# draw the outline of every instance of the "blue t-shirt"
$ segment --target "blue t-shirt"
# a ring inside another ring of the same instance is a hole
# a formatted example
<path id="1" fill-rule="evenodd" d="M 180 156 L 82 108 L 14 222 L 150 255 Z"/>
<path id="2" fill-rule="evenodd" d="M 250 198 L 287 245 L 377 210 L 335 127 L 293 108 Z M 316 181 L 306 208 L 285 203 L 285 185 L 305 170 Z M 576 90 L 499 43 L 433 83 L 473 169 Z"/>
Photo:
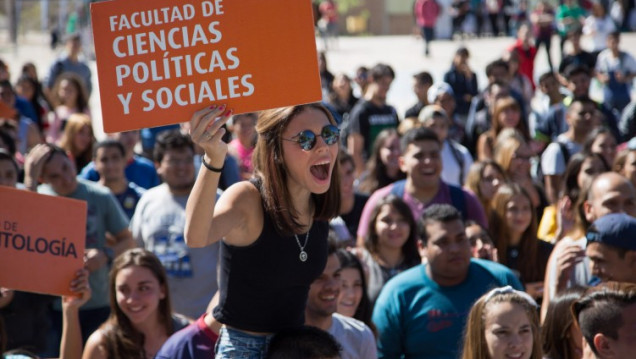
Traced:
<path id="1" fill-rule="evenodd" d="M 378 330 L 378 358 L 402 358 L 456 359 L 461 352 L 464 328 L 469 311 L 476 300 L 492 288 L 510 285 L 516 289 L 522 290 L 522 286 L 514 274 L 504 266 L 493 262 L 477 259 L 471 259 L 468 276 L 461 284 L 449 287 L 440 286 L 426 275 L 426 265 L 417 266 L 397 275 L 385 285 L 376 303 L 372 318 Z"/>
<path id="2" fill-rule="evenodd" d="M 146 190 L 132 182 L 128 182 L 128 185 L 126 189 L 123 193 L 115 194 L 114 195 L 117 200 L 129 219 L 131 219 L 133 215 L 138 202 Z"/>
<path id="3" fill-rule="evenodd" d="M 130 163 L 128 163 L 125 169 L 125 175 L 128 181 L 132 182 L 141 187 L 147 189 L 154 187 L 160 184 L 160 180 L 155 169 L 153 162 L 143 157 L 135 155 Z M 100 179 L 99 173 L 95 170 L 95 166 L 94 162 L 91 162 L 82 169 L 79 175 L 82 178 L 96 182 Z"/>

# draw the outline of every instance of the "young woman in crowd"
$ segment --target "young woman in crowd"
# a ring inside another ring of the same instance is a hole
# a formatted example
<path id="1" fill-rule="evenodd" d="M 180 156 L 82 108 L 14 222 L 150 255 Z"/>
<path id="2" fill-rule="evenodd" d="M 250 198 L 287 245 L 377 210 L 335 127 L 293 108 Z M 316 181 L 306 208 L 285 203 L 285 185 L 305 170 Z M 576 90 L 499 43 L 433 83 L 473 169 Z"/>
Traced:
<path id="1" fill-rule="evenodd" d="M 399 273 L 422 262 L 417 249 L 417 228 L 409 207 L 402 199 L 394 195 L 389 195 L 377 203 L 372 213 L 362 255 L 362 261 L 368 269 L 368 296 L 374 304 L 382 288 L 387 281 Z"/>
<path id="2" fill-rule="evenodd" d="M 616 172 L 627 178 L 636 187 L 636 147 L 631 147 L 631 143 L 634 141 L 630 141 L 628 148 L 620 152 L 617 156 L 613 165 L 612 169 Z"/>
<path id="3" fill-rule="evenodd" d="M 518 184 L 525 189 L 530 196 L 532 204 L 536 211 L 537 218 L 541 218 L 543 214 L 544 208 L 548 205 L 548 201 L 542 186 L 533 180 L 531 173 L 531 161 L 533 154 L 531 147 L 525 139 L 517 130 L 507 129 L 500 134 L 495 146 L 494 160 L 499 164 L 506 174 L 509 181 Z"/>
<path id="4" fill-rule="evenodd" d="M 88 359 L 143 358 L 152 358 L 171 334 L 189 324 L 185 318 L 172 314 L 167 278 L 164 267 L 159 260 L 153 253 L 141 248 L 134 248 L 123 253 L 114 260 L 109 276 L 109 288 L 111 314 L 105 323 L 89 337 L 82 358 Z"/>
<path id="5" fill-rule="evenodd" d="M 512 183 L 500 186 L 492 201 L 492 210 L 490 216 L 489 223 L 497 249 L 499 262 L 505 265 L 517 273 L 527 292 L 534 298 L 542 298 L 545 269 L 553 246 L 549 243 L 538 240 L 535 211 L 528 193 L 519 185 Z"/>
<path id="6" fill-rule="evenodd" d="M 593 153 L 601 155 L 605 163 L 605 167 L 611 167 L 615 160 L 617 152 L 617 141 L 611 131 L 605 127 L 596 127 L 588 136 L 584 143 L 582 152 Z"/>
<path id="7" fill-rule="evenodd" d="M 240 178 L 243 180 L 249 179 L 253 173 L 252 155 L 256 144 L 257 136 L 255 128 L 258 115 L 257 113 L 244 113 L 246 114 L 234 115 L 232 118 L 232 122 L 231 129 L 234 135 L 234 139 L 228 144 L 228 153 L 235 158 L 238 163 L 239 167 Z"/>
<path id="8" fill-rule="evenodd" d="M 499 186 L 507 182 L 507 177 L 503 169 L 494 160 L 486 160 L 476 162 L 472 165 L 468 173 L 466 180 L 465 188 L 469 190 L 476 195 L 483 207 L 486 214 L 490 214 L 490 203 Z"/>
<path id="9" fill-rule="evenodd" d="M 344 249 L 341 249 L 336 252 L 340 262 L 340 276 L 342 283 L 338 300 L 338 307 L 337 312 L 342 315 L 355 318 L 363 322 L 375 333 L 375 326 L 371 320 L 372 310 L 372 306 L 367 294 L 367 283 L 363 266 L 357 256 L 353 253 Z"/>
<path id="10" fill-rule="evenodd" d="M 399 139 L 399 135 L 395 129 L 384 129 L 378 135 L 374 143 L 371 155 L 366 165 L 366 170 L 362 175 L 359 182 L 358 189 L 361 193 L 371 194 L 378 189 L 386 186 L 398 180 L 404 179 L 407 176 L 399 169 L 398 159 L 401 153 Z"/>
<path id="11" fill-rule="evenodd" d="M 574 221 L 575 217 L 574 208 L 579 198 L 580 192 L 593 177 L 609 170 L 602 155 L 598 153 L 592 153 L 584 151 L 574 155 L 570 158 L 563 177 L 564 178 L 559 200 L 557 204 L 548 206 L 545 210 L 540 222 L 538 232 L 538 237 L 548 242 L 555 243 L 565 236 L 572 235 L 576 237 L 581 237 L 585 233 L 570 233 L 575 230 Z"/>
<path id="12" fill-rule="evenodd" d="M 542 338 L 544 355 L 544 359 L 580 359 L 583 357 L 582 346 L 583 337 L 579 328 L 574 322 L 571 310 L 571 305 L 585 294 L 586 289 L 582 287 L 573 287 L 565 290 L 557 295 L 550 301 L 542 327 Z"/>
<path id="13" fill-rule="evenodd" d="M 513 98 L 508 96 L 496 100 L 492 120 L 492 128 L 486 132 L 479 136 L 477 146 L 477 156 L 479 160 L 492 159 L 496 142 L 500 133 L 507 128 L 512 128 L 517 130 L 525 140 L 529 140 L 529 134 L 526 123 L 522 118 L 521 110 L 517 101 Z"/>
<path id="14" fill-rule="evenodd" d="M 301 327 L 304 322 L 305 306 L 310 285 L 322 272 L 327 260 L 328 220 L 336 216 L 340 205 L 337 161 L 339 132 L 331 113 L 318 103 L 261 111 L 256 128 L 259 137 L 253 157 L 255 175 L 252 180 L 240 182 L 227 189 L 216 202 L 216 193 L 220 172 L 228 147 L 221 139 L 225 131 L 221 129 L 232 113 L 223 106 L 213 106 L 196 112 L 191 119 L 190 133 L 193 141 L 205 150 L 201 168 L 186 207 L 185 240 L 190 247 L 202 247 L 221 240 L 220 299 L 213 316 L 224 325 L 216 349 L 216 358 L 262 358 L 272 334 L 286 328 Z"/>
<path id="15" fill-rule="evenodd" d="M 15 86 L 16 94 L 28 101 L 34 108 L 36 117 L 34 120 L 41 134 L 43 133 L 46 117 L 49 111 L 48 104 L 42 100 L 42 98 L 38 97 L 37 87 L 38 85 L 37 81 L 26 75 L 22 75 L 18 80 Z"/>
<path id="16" fill-rule="evenodd" d="M 95 142 L 95 138 L 93 133 L 91 121 L 88 115 L 76 113 L 69 116 L 62 136 L 58 145 L 65 150 L 74 161 L 78 175 L 84 167 L 91 162 L 93 154 L 93 146 Z"/>
<path id="17" fill-rule="evenodd" d="M 73 73 L 66 72 L 59 75 L 51 92 L 51 102 L 53 106 L 53 111 L 49 114 L 48 123 L 48 132 L 46 138 L 48 143 L 57 143 L 61 136 L 70 115 L 76 113 L 82 113 L 90 116 L 90 112 L 88 104 L 88 96 L 85 87 L 81 78 Z"/>
<path id="18" fill-rule="evenodd" d="M 542 350 L 538 315 L 536 302 L 526 293 L 515 290 L 508 286 L 494 289 L 482 296 L 473 306 L 468 316 L 465 333 L 462 359 L 504 359 L 513 357 L 519 359 L 542 359 Z"/>
<path id="19" fill-rule="evenodd" d="M 352 81 L 345 73 L 339 73 L 334 77 L 331 91 L 328 96 L 327 101 L 345 121 L 345 116 L 350 112 L 353 107 L 359 100 L 353 93 Z"/>

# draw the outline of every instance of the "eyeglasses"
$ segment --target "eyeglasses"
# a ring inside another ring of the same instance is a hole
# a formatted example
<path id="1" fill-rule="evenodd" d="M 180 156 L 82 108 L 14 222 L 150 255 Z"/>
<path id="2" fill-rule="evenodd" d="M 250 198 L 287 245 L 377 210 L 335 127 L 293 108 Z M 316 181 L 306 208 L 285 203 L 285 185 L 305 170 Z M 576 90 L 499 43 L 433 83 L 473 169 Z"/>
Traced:
<path id="1" fill-rule="evenodd" d="M 339 139 L 340 131 L 336 126 L 332 125 L 325 125 L 321 130 L 319 136 L 310 130 L 306 130 L 302 131 L 296 135 L 289 139 L 283 138 L 283 140 L 294 142 L 297 142 L 304 151 L 309 151 L 313 149 L 316 144 L 318 136 L 322 137 L 327 145 L 332 145 L 336 143 Z"/>

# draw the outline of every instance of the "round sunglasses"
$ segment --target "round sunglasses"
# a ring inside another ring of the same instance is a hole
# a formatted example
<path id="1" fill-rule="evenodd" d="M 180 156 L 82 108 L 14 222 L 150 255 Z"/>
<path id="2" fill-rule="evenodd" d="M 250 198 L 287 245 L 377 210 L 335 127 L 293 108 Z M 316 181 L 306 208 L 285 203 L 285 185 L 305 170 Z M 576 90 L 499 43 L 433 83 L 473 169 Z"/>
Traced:
<path id="1" fill-rule="evenodd" d="M 297 142 L 303 150 L 308 151 L 312 150 L 316 144 L 317 140 L 317 137 L 321 136 L 327 145 L 332 145 L 336 143 L 339 139 L 340 131 L 336 126 L 330 124 L 323 127 L 319 135 L 310 130 L 304 130 L 296 135 L 289 139 L 283 138 L 283 140 L 294 142 Z"/>

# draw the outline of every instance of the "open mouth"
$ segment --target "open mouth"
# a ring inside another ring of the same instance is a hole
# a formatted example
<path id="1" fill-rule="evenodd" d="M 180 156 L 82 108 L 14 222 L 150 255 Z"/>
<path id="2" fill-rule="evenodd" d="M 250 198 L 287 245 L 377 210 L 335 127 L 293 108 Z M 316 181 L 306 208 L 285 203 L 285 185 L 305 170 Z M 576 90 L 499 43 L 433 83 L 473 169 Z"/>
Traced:
<path id="1" fill-rule="evenodd" d="M 329 161 L 325 161 L 317 164 L 310 167 L 310 172 L 311 172 L 313 176 L 322 181 L 326 180 L 328 178 L 329 174 L 330 167 L 330 163 Z"/>

